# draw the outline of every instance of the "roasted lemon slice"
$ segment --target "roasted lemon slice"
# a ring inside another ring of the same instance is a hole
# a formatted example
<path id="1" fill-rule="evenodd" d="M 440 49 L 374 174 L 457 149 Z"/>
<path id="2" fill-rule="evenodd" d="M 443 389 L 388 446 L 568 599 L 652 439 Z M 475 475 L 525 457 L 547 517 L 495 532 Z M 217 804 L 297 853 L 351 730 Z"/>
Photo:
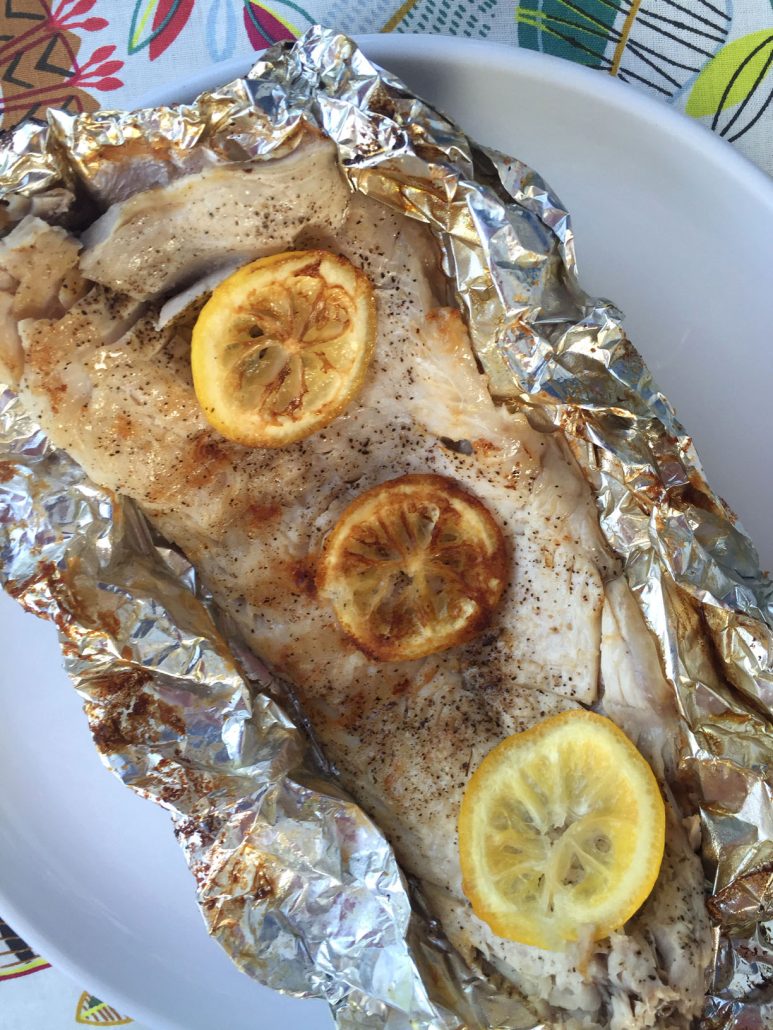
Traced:
<path id="1" fill-rule="evenodd" d="M 585 937 L 600 939 L 624 924 L 649 896 L 658 875 L 664 850 L 665 812 L 660 789 L 648 764 L 628 738 L 608 718 L 584 711 L 571 711 L 546 719 L 527 731 L 510 736 L 487 755 L 468 782 L 459 816 L 459 845 L 464 891 L 476 913 L 500 937 L 551 950 L 561 950 L 566 943 Z"/>
<path id="2" fill-rule="evenodd" d="M 506 551 L 500 529 L 486 508 L 476 499 L 441 475 L 408 475 L 380 484 L 361 495 L 347 508 L 325 542 L 316 580 L 320 594 L 331 601 L 340 624 L 366 654 L 380 660 L 412 659 L 440 651 L 471 638 L 484 626 L 501 596 L 507 577 Z"/>
<path id="3" fill-rule="evenodd" d="M 323 427 L 343 411 L 360 389 L 373 351 L 376 323 L 373 290 L 368 278 L 345 258 L 321 251 L 295 251 L 265 257 L 239 269 L 217 286 L 197 319 L 192 335 L 192 368 L 195 393 L 208 421 L 227 438 L 250 446 L 279 447 L 301 440 Z"/>

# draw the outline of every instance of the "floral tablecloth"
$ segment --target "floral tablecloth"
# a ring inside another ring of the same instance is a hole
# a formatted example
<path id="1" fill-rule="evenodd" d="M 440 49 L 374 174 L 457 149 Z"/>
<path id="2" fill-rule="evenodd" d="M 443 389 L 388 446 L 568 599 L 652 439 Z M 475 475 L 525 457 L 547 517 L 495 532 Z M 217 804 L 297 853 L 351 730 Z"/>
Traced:
<path id="1" fill-rule="evenodd" d="M 317 21 L 351 34 L 371 32 L 438 33 L 487 39 L 557 55 L 614 76 L 671 104 L 705 124 L 773 175 L 773 0 L 575 0 L 303 0 L 269 0 L 69 0 L 1 0 L 0 7 L 0 113 L 3 129 L 52 105 L 72 111 L 132 105 L 150 89 L 177 80 L 206 65 L 259 51 L 275 40 L 293 38 Z M 50 967 L 0 917 L 0 1029 L 5 1030 L 68 1030 L 76 1025 L 107 1027 L 139 1025 Z"/>

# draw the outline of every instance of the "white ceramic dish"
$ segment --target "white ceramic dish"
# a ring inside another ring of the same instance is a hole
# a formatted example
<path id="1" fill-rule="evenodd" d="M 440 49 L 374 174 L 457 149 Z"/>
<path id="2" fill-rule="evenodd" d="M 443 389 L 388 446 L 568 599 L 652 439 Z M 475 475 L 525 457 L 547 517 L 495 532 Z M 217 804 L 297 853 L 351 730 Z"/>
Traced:
<path id="1" fill-rule="evenodd" d="M 766 516 L 773 499 L 767 444 L 770 426 L 767 401 L 773 376 L 773 350 L 768 339 L 773 320 L 773 292 L 769 283 L 770 241 L 773 237 L 773 183 L 724 143 L 664 107 L 605 77 L 557 60 L 489 44 L 435 37 L 366 37 L 365 51 L 455 118 L 482 141 L 513 153 L 540 169 L 573 211 L 581 269 L 586 287 L 611 297 L 626 311 L 628 329 L 698 443 L 711 480 L 737 510 L 770 564 L 773 555 L 773 534 Z M 0 601 L 0 913 L 53 963 L 91 991 L 154 1030 L 270 1030 L 321 1030 L 331 1024 L 324 1004 L 284 999 L 240 975 L 208 935 L 195 905 L 191 879 L 163 812 L 134 796 L 103 770 L 88 737 L 77 697 L 62 672 L 53 628 L 26 615 L 4 594 Z M 185 99 L 244 70 L 230 63 L 146 100 L 152 103 Z"/>

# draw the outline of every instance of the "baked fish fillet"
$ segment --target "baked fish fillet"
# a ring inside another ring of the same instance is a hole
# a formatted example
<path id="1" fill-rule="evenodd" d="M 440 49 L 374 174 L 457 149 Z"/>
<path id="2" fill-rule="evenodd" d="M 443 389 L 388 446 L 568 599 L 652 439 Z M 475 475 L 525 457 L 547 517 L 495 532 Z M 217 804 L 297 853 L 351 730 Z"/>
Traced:
<path id="1" fill-rule="evenodd" d="M 555 953 L 502 940 L 474 915 L 462 892 L 455 830 L 459 803 L 469 775 L 495 743 L 553 713 L 597 702 L 636 741 L 662 781 L 674 764 L 678 730 L 668 686 L 641 615 L 600 534 L 593 498 L 560 435 L 542 435 L 492 402 L 459 313 L 451 307 L 432 238 L 424 227 L 355 194 L 320 217 L 318 196 L 340 196 L 342 181 L 325 143 L 311 140 L 279 168 L 257 162 L 250 174 L 266 217 L 238 240 L 239 255 L 292 245 L 324 247 L 344 255 L 365 271 L 377 289 L 378 327 L 376 353 L 365 387 L 343 416 L 303 442 L 278 450 L 248 449 L 221 438 L 205 421 L 194 396 L 190 368 L 190 320 L 179 314 L 158 327 L 159 309 L 169 290 L 189 286 L 184 248 L 193 240 L 198 272 L 228 263 L 228 238 L 201 258 L 201 182 L 186 185 L 199 199 L 186 220 L 177 183 L 127 203 L 163 222 L 167 201 L 173 205 L 178 277 L 132 262 L 131 297 L 119 292 L 126 282 L 126 211 L 114 213 L 86 238 L 92 250 L 30 215 L 0 248 L 4 359 L 25 400 L 54 440 L 80 462 L 96 481 L 135 498 L 162 533 L 183 549 L 257 654 L 291 682 L 340 780 L 386 832 L 404 869 L 419 880 L 449 939 L 471 964 L 503 979 L 538 1018 L 555 1027 L 611 1030 L 688 1028 L 701 1010 L 711 950 L 700 865 L 670 794 L 666 855 L 656 887 L 638 915 L 604 941 Z M 413 471 L 449 475 L 484 502 L 503 529 L 510 550 L 510 577 L 503 601 L 486 632 L 470 643 L 422 660 L 373 663 L 342 634 L 330 608 L 314 594 L 315 561 L 325 535 L 354 496 L 376 484 Z M 282 220 L 289 180 L 294 204 L 292 226 Z M 96 285 L 82 278 L 84 270 L 99 271 Z"/>

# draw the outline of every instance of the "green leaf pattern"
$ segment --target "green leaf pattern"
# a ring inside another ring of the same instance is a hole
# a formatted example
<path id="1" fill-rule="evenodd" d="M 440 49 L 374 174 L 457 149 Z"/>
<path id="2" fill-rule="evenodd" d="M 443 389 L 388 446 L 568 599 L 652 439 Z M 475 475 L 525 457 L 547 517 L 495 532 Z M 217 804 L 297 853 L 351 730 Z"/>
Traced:
<path id="1" fill-rule="evenodd" d="M 773 24 L 770 29 L 755 32 L 729 42 L 703 67 L 690 92 L 685 109 L 687 114 L 696 117 L 713 116 L 715 127 L 723 110 L 749 100 L 755 91 L 761 87 L 770 76 L 773 68 Z"/>

